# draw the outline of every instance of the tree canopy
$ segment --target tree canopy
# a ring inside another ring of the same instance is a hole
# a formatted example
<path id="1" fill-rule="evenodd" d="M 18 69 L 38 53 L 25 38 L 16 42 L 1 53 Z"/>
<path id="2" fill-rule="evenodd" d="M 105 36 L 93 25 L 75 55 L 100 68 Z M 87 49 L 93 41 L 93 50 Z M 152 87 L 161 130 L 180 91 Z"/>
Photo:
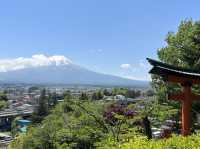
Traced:
<path id="1" fill-rule="evenodd" d="M 200 70 L 200 21 L 194 22 L 191 20 L 184 20 L 186 21 L 182 21 L 178 28 L 178 30 L 176 33 L 172 32 L 169 32 L 166 39 L 167 45 L 164 47 L 159 49 L 158 52 L 158 56 L 160 60 L 173 65 L 181 67 L 193 69 Z"/>

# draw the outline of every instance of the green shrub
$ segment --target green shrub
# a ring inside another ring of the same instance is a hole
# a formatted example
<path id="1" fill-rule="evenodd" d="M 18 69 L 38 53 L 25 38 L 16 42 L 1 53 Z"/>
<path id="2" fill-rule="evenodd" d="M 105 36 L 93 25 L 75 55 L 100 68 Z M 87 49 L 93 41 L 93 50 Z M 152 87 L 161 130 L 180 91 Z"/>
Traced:
<path id="1" fill-rule="evenodd" d="M 168 139 L 154 140 L 149 140 L 144 137 L 140 136 L 135 137 L 127 142 L 122 143 L 118 143 L 114 142 L 113 141 L 108 139 L 107 142 L 106 142 L 97 148 L 102 149 L 141 149 L 200 149 L 200 134 L 196 135 L 194 135 L 186 137 L 178 136 L 173 135 L 172 137 Z"/>

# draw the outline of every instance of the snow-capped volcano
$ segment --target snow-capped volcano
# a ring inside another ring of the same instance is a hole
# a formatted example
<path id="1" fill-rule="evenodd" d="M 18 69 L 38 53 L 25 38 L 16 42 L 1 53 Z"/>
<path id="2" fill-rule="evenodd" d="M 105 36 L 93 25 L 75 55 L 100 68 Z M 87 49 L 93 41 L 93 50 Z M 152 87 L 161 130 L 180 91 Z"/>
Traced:
<path id="1" fill-rule="evenodd" d="M 64 56 L 50 56 L 50 57 L 43 55 L 35 55 L 30 58 L 25 58 L 21 57 L 21 58 L 12 59 L 0 60 L 0 82 L 5 83 L 37 83 L 42 84 L 46 83 L 51 84 L 76 84 L 99 85 L 118 85 L 139 86 L 144 86 L 148 84 L 147 82 L 141 81 L 130 80 L 115 76 L 103 74 L 91 71 L 80 66 L 73 64 L 72 61 Z"/>

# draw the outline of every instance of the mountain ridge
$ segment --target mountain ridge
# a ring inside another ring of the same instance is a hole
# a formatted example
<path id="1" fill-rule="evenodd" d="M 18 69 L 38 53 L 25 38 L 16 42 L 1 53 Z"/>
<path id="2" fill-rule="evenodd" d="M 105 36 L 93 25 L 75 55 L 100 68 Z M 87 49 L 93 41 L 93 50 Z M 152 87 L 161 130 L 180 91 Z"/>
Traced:
<path id="1" fill-rule="evenodd" d="M 68 64 L 66 65 L 56 65 L 44 66 L 27 68 L 16 70 L 9 71 L 5 72 L 0 72 L 0 83 L 20 83 L 35 84 L 33 83 L 42 84 L 78 84 L 85 85 L 83 84 L 92 85 L 109 85 L 130 86 L 148 86 L 148 82 L 144 81 L 132 80 L 116 76 L 95 72 L 82 67 L 74 64 Z"/>

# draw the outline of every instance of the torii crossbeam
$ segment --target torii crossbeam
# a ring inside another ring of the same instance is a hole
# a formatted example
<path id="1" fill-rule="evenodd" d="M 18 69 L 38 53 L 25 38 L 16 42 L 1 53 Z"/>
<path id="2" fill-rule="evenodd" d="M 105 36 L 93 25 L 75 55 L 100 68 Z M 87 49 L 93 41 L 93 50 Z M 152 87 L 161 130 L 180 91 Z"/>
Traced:
<path id="1" fill-rule="evenodd" d="M 190 133 L 191 109 L 193 100 L 194 101 L 200 101 L 200 95 L 196 95 L 192 93 L 191 88 L 193 84 L 200 84 L 200 72 L 193 70 L 189 69 L 185 69 L 166 64 L 152 59 L 147 58 L 148 61 L 153 67 L 150 71 L 149 73 L 158 75 L 163 77 L 164 80 L 168 82 L 175 83 L 180 83 L 183 88 L 183 89 L 182 93 L 178 94 L 174 94 L 167 96 L 172 100 L 177 100 L 182 102 L 182 135 L 185 136 L 189 135 Z"/>

